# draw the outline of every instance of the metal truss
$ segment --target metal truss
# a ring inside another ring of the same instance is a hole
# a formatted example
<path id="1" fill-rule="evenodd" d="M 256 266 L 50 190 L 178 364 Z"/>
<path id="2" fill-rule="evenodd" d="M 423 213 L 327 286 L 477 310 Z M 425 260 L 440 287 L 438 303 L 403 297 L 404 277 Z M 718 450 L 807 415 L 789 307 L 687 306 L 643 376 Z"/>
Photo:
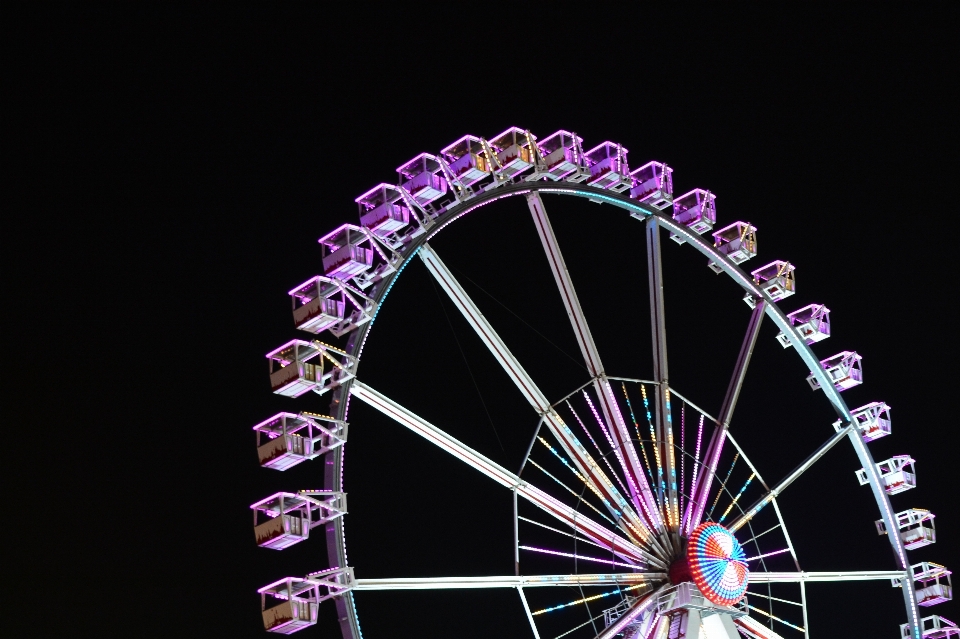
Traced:
<path id="1" fill-rule="evenodd" d="M 765 493 L 744 511 L 737 502 L 750 480 L 735 497 L 721 481 L 719 495 L 727 493 L 736 509 L 730 530 L 744 529 L 752 542 L 776 529 L 785 539 L 788 551 L 796 564 L 796 556 L 775 498 L 843 438 L 850 440 L 861 463 L 860 481 L 870 487 L 882 515 L 877 525 L 894 549 L 897 571 L 821 572 L 750 570 L 750 584 L 799 583 L 803 610 L 804 634 L 808 636 L 804 586 L 808 582 L 890 579 L 902 590 L 909 620 L 901 636 L 920 639 L 928 618 L 921 623 L 904 543 L 927 544 L 922 521 L 905 525 L 891 509 L 888 494 L 895 489 L 884 466 L 875 462 L 865 443 L 889 431 L 889 424 L 852 414 L 838 393 L 862 381 L 859 356 L 849 350 L 821 362 L 808 347 L 829 334 L 828 310 L 822 306 L 785 315 L 774 303 L 795 292 L 794 266 L 780 259 L 747 274 L 737 265 L 756 254 L 755 226 L 738 222 L 714 234 L 715 247 L 700 236 L 716 223 L 714 195 L 699 188 L 679 198 L 671 217 L 667 167 L 662 167 L 655 204 L 628 190 L 632 180 L 623 146 L 606 142 L 583 154 L 578 136 L 559 131 L 543 148 L 529 132 L 515 127 L 489 140 L 466 135 L 437 156 L 422 154 L 403 167 L 401 186 L 381 185 L 357 200 L 372 227 L 345 225 L 322 238 L 325 272 L 292 291 L 297 326 L 312 333 L 328 330 L 348 338 L 345 349 L 297 339 L 268 354 L 275 393 L 295 397 L 306 392 L 331 393 L 330 427 L 317 424 L 310 451 L 299 452 L 285 423 L 263 435 L 284 440 L 263 455 L 284 455 L 281 461 L 263 464 L 281 469 L 324 453 L 325 490 L 299 496 L 316 502 L 327 529 L 329 565 L 346 566 L 343 526 L 342 455 L 350 397 L 358 398 L 468 464 L 572 529 L 573 535 L 603 549 L 636 572 L 568 575 L 386 579 L 356 580 L 348 567 L 275 582 L 260 592 L 291 604 L 263 614 L 279 624 L 274 632 L 287 632 L 309 623 L 320 600 L 334 599 L 345 639 L 361 638 L 352 596 L 355 591 L 442 588 L 517 588 L 536 637 L 538 633 L 523 588 L 551 586 L 649 586 L 651 591 L 631 599 L 598 637 L 611 638 L 626 630 L 643 638 L 681 631 L 677 615 L 657 608 L 671 562 L 677 557 L 685 535 L 704 519 L 726 440 L 742 455 L 729 430 L 763 317 L 775 324 L 781 345 L 794 348 L 809 371 L 810 387 L 821 390 L 838 415 L 837 432 L 782 481 L 770 487 L 743 455 Z M 400 273 L 417 254 L 535 411 L 569 465 L 605 507 L 611 527 L 573 509 L 356 379 L 359 357 L 375 316 Z M 428 243 L 451 222 L 499 198 L 525 196 L 586 366 L 610 449 L 599 456 L 615 458 L 621 470 L 606 472 L 548 400 Z M 619 207 L 646 224 L 654 367 L 652 424 L 656 467 L 641 461 L 636 442 L 601 359 L 543 204 L 541 193 L 576 196 Z M 671 397 L 680 397 L 669 384 L 661 257 L 662 232 L 704 255 L 713 271 L 725 274 L 741 287 L 753 310 L 726 394 L 702 458 L 694 461 L 700 477 L 687 496 L 679 483 L 683 460 L 677 461 Z M 731 617 L 742 634 L 763 639 L 776 639 L 780 636 L 752 617 Z M 773 505 L 779 524 L 759 533 L 751 528 L 754 517 L 768 505 Z M 683 498 L 690 501 L 688 513 L 680 507 Z M 286 513 L 285 496 L 277 515 Z"/>

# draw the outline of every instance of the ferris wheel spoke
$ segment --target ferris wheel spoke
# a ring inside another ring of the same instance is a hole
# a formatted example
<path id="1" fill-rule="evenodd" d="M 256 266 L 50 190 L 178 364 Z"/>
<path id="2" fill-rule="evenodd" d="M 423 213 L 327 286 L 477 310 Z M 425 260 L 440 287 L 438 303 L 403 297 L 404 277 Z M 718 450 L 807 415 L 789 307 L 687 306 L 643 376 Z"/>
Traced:
<path id="1" fill-rule="evenodd" d="M 661 236 L 658 216 L 651 216 L 646 223 L 646 231 L 652 343 L 654 358 L 654 378 L 658 383 L 656 390 L 656 445 L 659 451 L 658 478 L 658 493 L 668 528 L 674 543 L 679 548 L 678 537 L 680 520 L 678 498 L 676 461 L 674 452 L 665 320 L 661 250 Z"/>
<path id="2" fill-rule="evenodd" d="M 512 490 L 549 514 L 577 530 L 583 536 L 629 562 L 637 565 L 658 564 L 662 565 L 662 561 L 654 557 L 648 552 L 541 490 L 531 485 L 493 461 L 459 441 L 417 415 L 358 380 L 354 380 L 350 388 L 351 394 L 441 448 L 500 484 Z"/>
<path id="3" fill-rule="evenodd" d="M 463 577 L 392 578 L 372 579 L 354 579 L 351 590 L 358 591 L 393 590 L 477 589 L 587 586 L 627 586 L 650 585 L 666 580 L 667 574 L 662 572 L 606 573 L 571 575 L 499 576 Z"/>
<path id="4" fill-rule="evenodd" d="M 803 571 L 795 572 L 749 572 L 748 579 L 750 584 L 770 583 L 834 582 L 879 580 L 902 579 L 907 575 L 907 571 L 840 571 L 836 572 L 822 571 L 813 572 Z"/>
<path id="5" fill-rule="evenodd" d="M 610 383 L 606 376 L 596 345 L 566 266 L 556 237 L 539 193 L 533 192 L 527 196 L 527 201 L 552 272 L 588 370 L 591 375 L 603 416 L 609 426 L 610 433 L 614 441 L 615 454 L 625 474 L 633 502 L 636 508 L 645 512 L 655 530 L 663 528 L 656 506 L 656 502 L 633 443 L 629 430 Z"/>
<path id="6" fill-rule="evenodd" d="M 749 521 L 761 510 L 769 504 L 785 489 L 811 467 L 818 460 L 853 430 L 854 425 L 850 424 L 838 432 L 809 456 L 793 471 L 771 489 L 752 506 L 747 509 L 728 526 L 729 531 L 735 532 Z"/>
<path id="7" fill-rule="evenodd" d="M 765 300 L 759 300 L 752 313 L 736 364 L 733 371 L 717 422 L 717 426 L 707 447 L 705 458 L 704 477 L 705 479 L 694 494 L 694 507 L 687 526 L 687 533 L 700 523 L 712 483 L 711 478 L 715 475 L 733 412 L 743 384 L 765 311 L 766 305 Z"/>
<path id="8" fill-rule="evenodd" d="M 568 427 L 524 368 L 447 267 L 429 245 L 424 244 L 418 253 L 431 274 L 453 302 L 533 408 L 543 417 L 550 432 L 555 436 L 564 452 L 583 476 L 589 479 L 595 489 L 600 493 L 612 515 L 617 519 L 621 518 L 639 540 L 644 543 L 651 536 L 654 526 L 649 516 L 645 519 L 638 514 L 633 504 L 625 498 Z M 632 445 L 628 441 L 629 450 L 633 451 Z"/>

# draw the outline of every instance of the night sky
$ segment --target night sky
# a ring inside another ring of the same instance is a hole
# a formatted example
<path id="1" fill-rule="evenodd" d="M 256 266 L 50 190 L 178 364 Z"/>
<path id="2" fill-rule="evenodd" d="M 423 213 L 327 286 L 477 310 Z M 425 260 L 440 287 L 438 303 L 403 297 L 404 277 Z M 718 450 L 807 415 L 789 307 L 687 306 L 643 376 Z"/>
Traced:
<path id="1" fill-rule="evenodd" d="M 329 395 L 288 399 L 270 394 L 264 353 L 295 337 L 286 291 L 321 271 L 319 237 L 358 216 L 353 200 L 421 151 L 435 153 L 465 133 L 489 137 L 515 124 L 543 138 L 562 127 L 583 136 L 585 149 L 610 139 L 628 147 L 631 167 L 659 159 L 674 168 L 675 194 L 700 186 L 717 194 L 718 227 L 742 219 L 758 226 L 759 254 L 747 271 L 779 258 L 796 265 L 798 294 L 779 305 L 787 312 L 816 301 L 832 309 L 833 336 L 813 349 L 821 358 L 848 349 L 863 355 L 865 384 L 843 394 L 851 408 L 879 400 L 892 405 L 893 435 L 870 445 L 877 461 L 905 453 L 917 458 L 918 489 L 892 498 L 894 509 L 927 508 L 935 512 L 939 543 L 910 553 L 910 559 L 960 567 L 960 511 L 956 494 L 956 280 L 958 15 L 956 9 L 891 3 L 880 9 L 813 7 L 776 12 L 555 9 L 514 13 L 495 7 L 404 8 L 352 13 L 244 8 L 199 14 L 189 10 L 53 9 L 3 20 L 12 44 L 4 112 L 12 204 L 5 208 L 6 354 L 4 417 L 13 481 L 8 481 L 8 588 L 18 587 L 15 637 L 45 636 L 49 628 L 138 637 L 263 637 L 257 588 L 276 579 L 327 567 L 323 534 L 280 553 L 255 547 L 248 505 L 276 491 L 322 487 L 321 459 L 282 473 L 258 468 L 251 426 L 282 410 L 328 412 Z M 511 494 L 357 401 L 351 409 L 345 469 L 347 550 L 358 577 L 512 574 Z M 358 377 L 515 471 L 537 418 L 448 300 L 439 298 L 423 265 L 416 259 L 388 297 L 365 348 Z M 515 197 L 474 212 L 431 241 L 551 400 L 588 381 L 525 202 Z M 544 200 L 609 374 L 649 379 L 652 375 L 645 242 L 641 223 L 614 207 L 546 194 Z M 664 241 L 667 334 L 673 387 L 708 412 L 717 414 L 750 315 L 737 286 L 712 272 L 692 249 Z M 795 353 L 779 348 L 770 322 L 763 327 L 731 428 L 768 482 L 775 482 L 832 434 L 833 409 L 803 381 L 807 374 Z M 856 457 L 844 442 L 784 494 L 781 504 L 804 570 L 894 569 L 888 543 L 875 532 L 876 504 L 855 478 Z M 515 591 L 470 593 L 361 594 L 356 600 L 365 637 L 528 637 Z M 813 637 L 894 637 L 905 618 L 899 592 L 877 581 L 862 586 L 809 585 Z M 338 636 L 333 604 L 326 602 L 318 625 L 298 637 Z M 566 564 L 523 558 L 522 568 L 563 572 Z M 958 605 L 950 603 L 920 611 L 960 621 Z"/>

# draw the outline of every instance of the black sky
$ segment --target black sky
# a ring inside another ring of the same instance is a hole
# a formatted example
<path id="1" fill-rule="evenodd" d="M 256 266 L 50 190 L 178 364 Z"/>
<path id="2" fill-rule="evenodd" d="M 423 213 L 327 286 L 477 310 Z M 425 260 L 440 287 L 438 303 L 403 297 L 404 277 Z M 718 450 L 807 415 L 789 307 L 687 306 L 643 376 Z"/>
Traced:
<path id="1" fill-rule="evenodd" d="M 274 579 L 326 567 L 321 537 L 279 554 L 254 547 L 247 505 L 272 492 L 320 485 L 319 461 L 282 474 L 257 468 L 251 425 L 281 410 L 325 410 L 326 396 L 294 402 L 269 394 L 263 354 L 294 336 L 286 291 L 320 271 L 318 237 L 356 216 L 353 199 L 421 151 L 435 152 L 466 132 L 488 137 L 514 124 L 544 136 L 560 128 L 576 131 L 589 147 L 608 139 L 624 143 L 634 166 L 655 158 L 674 166 L 677 193 L 699 186 L 716 192 L 720 224 L 744 218 L 759 226 L 760 263 L 785 258 L 797 265 L 798 295 L 780 305 L 786 310 L 821 301 L 834 311 L 834 336 L 814 350 L 823 357 L 848 348 L 863 354 L 866 384 L 844 396 L 852 407 L 878 399 L 893 405 L 894 435 L 871 446 L 878 460 L 904 452 L 917 458 L 920 487 L 893 504 L 934 510 L 940 542 L 910 556 L 959 567 L 960 514 L 956 496 L 956 284 L 958 19 L 955 7 L 893 4 L 661 12 L 650 7 L 511 10 L 495 6 L 406 7 L 353 12 L 251 7 L 204 12 L 188 9 L 52 8 L 3 20 L 9 43 L 4 110 L 6 164 L 13 168 L 4 225 L 5 320 L 7 458 L 14 459 L 7 520 L 12 586 L 22 584 L 15 637 L 44 636 L 52 626 L 109 636 L 263 637 L 255 588 Z M 362 407 L 354 409 L 347 457 L 348 549 L 359 576 L 403 576 L 423 565 L 436 575 L 510 572 L 510 496 Z M 413 264 L 393 292 L 364 355 L 364 376 L 438 423 L 454 423 L 483 452 L 515 468 L 535 423 L 460 318 L 450 316 L 500 437 L 498 445 L 422 265 Z M 589 316 L 607 327 L 596 336 L 609 370 L 623 376 L 650 376 L 643 237 L 619 209 L 546 198 L 559 235 L 578 247 L 568 259 Z M 548 271 L 524 205 L 518 200 L 501 203 L 443 233 L 435 244 L 446 260 L 571 354 L 578 354 L 554 292 L 534 283 Z M 716 413 L 749 314 L 731 284 L 713 276 L 687 247 L 666 246 L 669 349 L 679 391 Z M 804 533 L 797 546 L 810 569 L 893 567 L 888 551 L 872 529 L 873 504 L 853 483 L 854 456 L 846 449 L 826 458 L 822 477 L 783 499 L 788 523 Z M 826 401 L 808 391 L 797 358 L 784 355 L 767 326 L 737 414 L 756 435 L 756 456 L 774 480 L 832 433 Z M 474 598 L 419 596 L 361 600 L 364 636 L 438 636 L 487 637 L 521 615 L 514 593 Z M 885 586 L 869 593 L 823 587 L 811 594 L 816 636 L 893 637 L 903 614 L 895 591 Z M 574 364 L 474 288 L 485 313 L 501 322 L 553 398 L 583 382 Z M 955 603 L 924 611 L 959 618 Z"/>

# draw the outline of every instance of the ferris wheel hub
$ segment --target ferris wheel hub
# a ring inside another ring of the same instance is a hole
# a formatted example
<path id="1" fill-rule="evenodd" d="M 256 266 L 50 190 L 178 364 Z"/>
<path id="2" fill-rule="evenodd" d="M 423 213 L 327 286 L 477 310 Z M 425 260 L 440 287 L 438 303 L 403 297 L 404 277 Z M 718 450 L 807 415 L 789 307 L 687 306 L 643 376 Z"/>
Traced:
<path id="1" fill-rule="evenodd" d="M 746 555 L 740 543 L 728 529 L 714 522 L 704 522 L 694 529 L 688 540 L 686 558 L 693 581 L 704 596 L 716 605 L 731 606 L 741 600 L 746 594 L 749 572 Z"/>

